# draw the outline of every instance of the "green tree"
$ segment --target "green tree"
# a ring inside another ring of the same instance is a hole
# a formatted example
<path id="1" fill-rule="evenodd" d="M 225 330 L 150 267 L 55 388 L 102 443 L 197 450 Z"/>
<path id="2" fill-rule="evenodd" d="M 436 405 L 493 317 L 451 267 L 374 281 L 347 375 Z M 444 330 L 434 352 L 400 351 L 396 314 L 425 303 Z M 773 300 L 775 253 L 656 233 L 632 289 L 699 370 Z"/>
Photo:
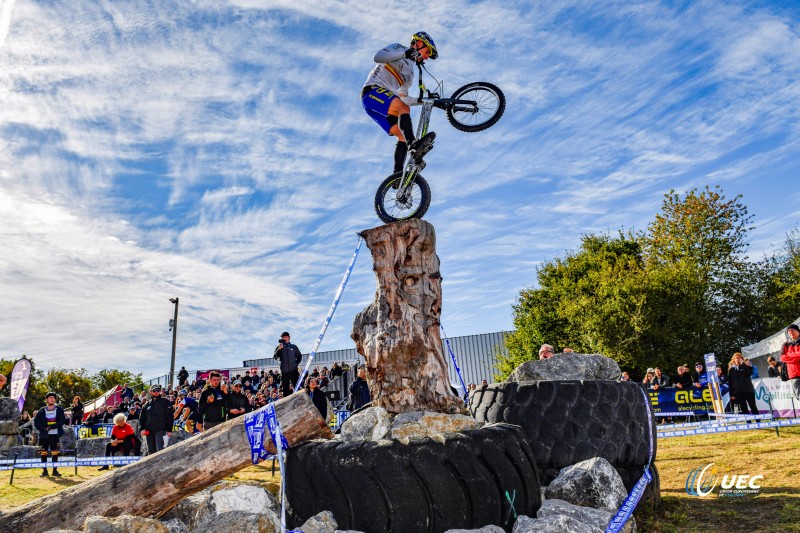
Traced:
<path id="1" fill-rule="evenodd" d="M 118 385 L 126 384 L 136 391 L 141 391 L 144 387 L 141 373 L 137 374 L 124 370 L 104 368 L 96 373 L 92 378 L 92 380 L 100 395 Z"/>
<path id="2" fill-rule="evenodd" d="M 74 396 L 80 396 L 83 401 L 86 402 L 97 396 L 98 392 L 86 370 L 82 368 L 78 369 L 51 368 L 45 375 L 44 382 L 47 386 L 47 390 L 54 392 L 58 395 L 58 403 L 66 408 L 71 405 Z"/>
<path id="3" fill-rule="evenodd" d="M 765 260 L 762 265 L 760 273 L 761 289 L 761 295 L 760 308 L 770 310 L 765 315 L 764 331 L 772 333 L 784 327 L 800 316 L 800 228 L 796 228 L 788 233 L 781 249 Z"/>

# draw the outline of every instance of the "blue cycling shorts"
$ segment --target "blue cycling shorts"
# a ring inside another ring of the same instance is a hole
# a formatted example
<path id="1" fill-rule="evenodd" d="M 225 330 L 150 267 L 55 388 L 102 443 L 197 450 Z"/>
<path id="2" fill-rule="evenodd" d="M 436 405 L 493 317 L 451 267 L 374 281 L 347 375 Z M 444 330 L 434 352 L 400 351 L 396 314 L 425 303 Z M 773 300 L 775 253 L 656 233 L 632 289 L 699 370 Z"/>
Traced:
<path id="1" fill-rule="evenodd" d="M 389 114 L 388 111 L 392 100 L 399 97 L 387 89 L 377 85 L 373 85 L 365 88 L 362 92 L 362 105 L 367 114 L 388 134 L 391 135 L 389 131 L 392 126 L 389 122 L 388 118 Z"/>

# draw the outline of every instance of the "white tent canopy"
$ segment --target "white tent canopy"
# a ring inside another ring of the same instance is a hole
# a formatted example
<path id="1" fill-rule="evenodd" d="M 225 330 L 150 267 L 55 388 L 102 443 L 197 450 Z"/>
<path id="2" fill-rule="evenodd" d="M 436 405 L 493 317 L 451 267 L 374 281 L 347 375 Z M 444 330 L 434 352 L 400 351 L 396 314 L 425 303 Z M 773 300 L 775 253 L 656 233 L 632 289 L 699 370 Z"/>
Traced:
<path id="1" fill-rule="evenodd" d="M 774 356 L 779 353 L 784 342 L 788 340 L 785 327 L 782 330 L 756 343 L 742 347 L 741 351 L 745 358 L 752 359 L 756 357 L 772 355 Z M 800 325 L 800 317 L 792 323 Z"/>

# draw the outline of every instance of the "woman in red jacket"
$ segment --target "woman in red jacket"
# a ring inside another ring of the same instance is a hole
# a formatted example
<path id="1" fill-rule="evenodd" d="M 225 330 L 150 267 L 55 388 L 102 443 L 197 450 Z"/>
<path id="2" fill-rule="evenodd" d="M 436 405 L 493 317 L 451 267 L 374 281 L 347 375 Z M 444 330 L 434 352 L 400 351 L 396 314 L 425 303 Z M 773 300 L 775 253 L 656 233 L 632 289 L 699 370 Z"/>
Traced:
<path id="1" fill-rule="evenodd" d="M 800 398 L 800 368 L 800 327 L 792 323 L 787 329 L 787 334 L 791 340 L 784 343 L 782 347 L 780 360 L 787 366 L 788 376 L 791 381 L 796 397 Z"/>
<path id="2" fill-rule="evenodd" d="M 135 433 L 131 425 L 127 423 L 126 415 L 119 413 L 113 417 L 114 425 L 111 432 L 111 440 L 106 446 L 105 456 L 109 457 L 120 451 L 126 456 L 130 455 L 131 451 L 134 447 L 135 443 Z M 109 465 L 105 465 L 97 470 L 109 470 Z"/>

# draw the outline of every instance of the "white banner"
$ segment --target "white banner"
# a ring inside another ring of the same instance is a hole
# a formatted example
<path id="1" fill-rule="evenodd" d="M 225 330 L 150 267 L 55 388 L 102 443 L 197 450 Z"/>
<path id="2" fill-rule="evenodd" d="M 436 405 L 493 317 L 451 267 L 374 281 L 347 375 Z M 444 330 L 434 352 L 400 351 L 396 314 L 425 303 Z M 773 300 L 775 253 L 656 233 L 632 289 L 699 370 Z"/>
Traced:
<path id="1" fill-rule="evenodd" d="M 782 418 L 797 417 L 800 412 L 800 401 L 795 396 L 791 381 L 782 381 L 778 378 L 758 378 L 752 380 L 755 391 L 757 406 L 760 412 L 766 413 L 771 411 L 775 418 Z"/>

